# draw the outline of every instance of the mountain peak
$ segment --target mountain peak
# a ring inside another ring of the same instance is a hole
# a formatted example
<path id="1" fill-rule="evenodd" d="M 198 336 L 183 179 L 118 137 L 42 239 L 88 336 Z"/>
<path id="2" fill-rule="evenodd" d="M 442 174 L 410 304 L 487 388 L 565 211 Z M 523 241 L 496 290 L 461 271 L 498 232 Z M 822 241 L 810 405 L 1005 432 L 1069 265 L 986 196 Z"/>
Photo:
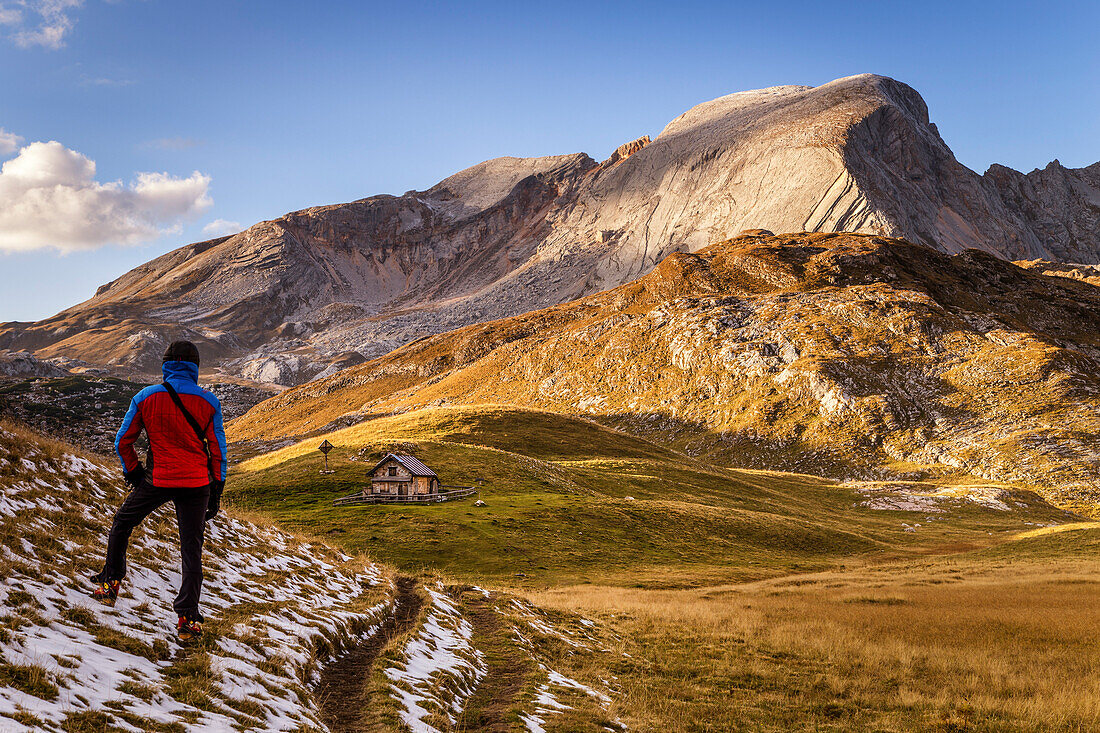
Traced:
<path id="1" fill-rule="evenodd" d="M 652 141 L 646 136 L 622 145 L 602 165 L 583 153 L 528 158 L 496 157 L 457 172 L 428 189 L 307 209 L 256 225 L 235 236 L 189 245 L 135 268 L 85 303 L 38 323 L 0 325 L 0 349 L 32 350 L 40 357 L 64 356 L 136 370 L 155 370 L 163 344 L 183 336 L 197 342 L 215 363 L 237 375 L 294 385 L 354 360 L 371 358 L 424 335 L 548 306 L 634 280 L 675 252 L 695 252 L 744 230 L 832 232 L 847 231 L 905 238 L 949 253 L 975 248 L 1006 258 L 1100 263 L 1100 226 L 1094 202 L 1100 199 L 1100 168 L 1066 169 L 1056 164 L 1027 175 L 996 165 L 980 176 L 958 162 L 928 119 L 927 104 L 912 87 L 886 76 L 862 73 L 817 86 L 778 86 L 726 95 L 695 106 L 678 116 Z"/>

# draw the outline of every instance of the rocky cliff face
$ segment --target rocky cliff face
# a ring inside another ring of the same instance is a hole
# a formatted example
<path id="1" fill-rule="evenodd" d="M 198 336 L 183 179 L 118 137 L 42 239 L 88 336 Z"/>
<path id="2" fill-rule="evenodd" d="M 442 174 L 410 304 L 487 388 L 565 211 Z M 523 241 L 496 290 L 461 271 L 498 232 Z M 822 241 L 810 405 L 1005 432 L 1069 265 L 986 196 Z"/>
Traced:
<path id="1" fill-rule="evenodd" d="M 863 74 L 816 87 L 786 86 L 729 95 L 697 106 L 672 121 L 652 143 L 646 136 L 620 147 L 602 164 L 583 154 L 528 159 L 500 158 L 471 167 L 424 191 L 309 209 L 256 225 L 233 237 L 192 244 L 145 264 L 104 287 L 90 300 L 40 323 L 0 325 L 0 348 L 33 350 L 41 357 L 62 356 L 142 370 L 154 370 L 163 344 L 182 335 L 196 341 L 221 368 L 258 381 L 294 384 L 380 354 L 421 336 L 555 304 L 626 282 L 647 272 L 673 252 L 692 252 L 750 227 L 782 231 L 852 231 L 902 237 L 952 253 L 973 247 L 1010 259 L 1047 259 L 1089 263 L 1100 261 L 1100 166 L 1071 171 L 1056 165 L 1025 175 L 995 165 L 984 177 L 958 164 L 930 121 L 922 98 L 908 86 L 884 77 Z"/>
<path id="2" fill-rule="evenodd" d="M 735 465 L 851 476 L 915 478 L 955 471 L 1032 485 L 1063 506 L 1082 507 L 1100 500 L 1100 289 L 1086 282 L 1036 273 L 975 249 L 951 256 L 905 241 L 868 235 L 807 234 L 772 236 L 755 233 L 690 254 L 674 253 L 648 275 L 632 283 L 567 304 L 424 339 L 389 355 L 263 402 L 231 426 L 236 438 L 272 438 L 298 435 L 408 409 L 447 404 L 511 404 L 593 416 L 600 421 Z"/>
<path id="3" fill-rule="evenodd" d="M 1046 251 L 1045 257 L 1071 263 L 1100 263 L 1098 240 L 1100 236 L 1100 162 L 1081 169 L 1066 169 L 1056 159 L 1043 170 L 1035 170 L 1026 175 L 1000 165 L 991 166 L 983 178 L 994 186 L 997 193 L 1008 209 L 1018 214 L 1026 226 Z"/>

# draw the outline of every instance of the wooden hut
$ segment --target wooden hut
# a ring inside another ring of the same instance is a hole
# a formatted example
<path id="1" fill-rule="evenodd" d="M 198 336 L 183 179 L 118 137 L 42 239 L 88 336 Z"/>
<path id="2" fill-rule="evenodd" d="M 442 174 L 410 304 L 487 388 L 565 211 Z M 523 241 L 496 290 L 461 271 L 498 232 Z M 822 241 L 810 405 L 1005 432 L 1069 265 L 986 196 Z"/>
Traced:
<path id="1" fill-rule="evenodd" d="M 364 494 L 375 496 L 412 496 L 438 494 L 440 490 L 440 483 L 437 474 L 415 457 L 408 455 L 389 453 L 371 471 L 371 484 L 365 488 Z"/>

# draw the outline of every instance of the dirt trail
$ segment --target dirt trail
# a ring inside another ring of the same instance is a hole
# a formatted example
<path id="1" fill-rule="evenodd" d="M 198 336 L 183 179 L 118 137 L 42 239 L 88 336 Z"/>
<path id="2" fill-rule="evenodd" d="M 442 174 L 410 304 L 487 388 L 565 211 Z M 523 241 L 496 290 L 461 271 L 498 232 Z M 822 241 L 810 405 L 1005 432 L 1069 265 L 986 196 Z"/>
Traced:
<path id="1" fill-rule="evenodd" d="M 397 589 L 393 611 L 374 634 L 352 647 L 343 655 L 325 667 L 314 695 L 320 706 L 322 721 L 335 733 L 358 733 L 368 730 L 362 714 L 369 702 L 369 684 L 373 665 L 377 657 L 388 645 L 393 638 L 407 632 L 416 622 L 424 600 L 416 593 L 416 581 L 413 577 L 403 576 L 396 580 Z"/>
<path id="2" fill-rule="evenodd" d="M 508 629 L 492 605 L 479 591 L 459 587 L 449 589 L 453 597 L 460 598 L 464 617 L 473 625 L 475 644 L 485 655 L 488 670 L 475 692 L 467 701 L 458 727 L 459 731 L 510 731 L 515 729 L 512 711 L 516 698 L 523 689 L 528 675 L 533 672 L 531 661 L 522 654 L 511 638 Z"/>

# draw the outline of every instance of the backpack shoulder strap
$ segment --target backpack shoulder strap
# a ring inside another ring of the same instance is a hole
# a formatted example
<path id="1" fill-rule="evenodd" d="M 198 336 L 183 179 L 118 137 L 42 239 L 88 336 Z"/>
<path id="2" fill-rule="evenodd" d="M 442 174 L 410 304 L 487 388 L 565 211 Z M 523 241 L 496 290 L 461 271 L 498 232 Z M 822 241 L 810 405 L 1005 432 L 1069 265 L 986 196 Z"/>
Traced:
<path id="1" fill-rule="evenodd" d="M 170 396 L 175 405 L 179 409 L 199 440 L 207 457 L 207 467 L 212 481 L 215 474 L 212 468 L 213 459 L 205 432 L 192 415 L 185 407 L 176 390 L 165 380 L 163 385 Z"/>

